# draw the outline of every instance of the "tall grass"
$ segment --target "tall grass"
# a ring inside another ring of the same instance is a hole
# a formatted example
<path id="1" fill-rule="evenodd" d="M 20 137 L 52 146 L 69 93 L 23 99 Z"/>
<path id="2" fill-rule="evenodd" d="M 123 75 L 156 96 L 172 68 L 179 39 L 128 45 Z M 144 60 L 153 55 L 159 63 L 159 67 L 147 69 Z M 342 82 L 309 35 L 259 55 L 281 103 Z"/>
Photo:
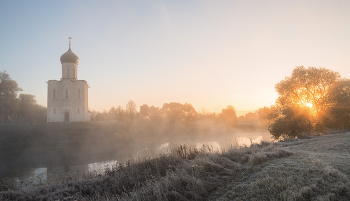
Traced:
<path id="1" fill-rule="evenodd" d="M 274 143 L 263 142 L 259 144 L 253 144 L 248 147 L 232 148 L 219 152 L 210 146 L 206 145 L 199 148 L 195 146 L 187 145 L 182 145 L 172 149 L 166 154 L 153 158 L 130 160 L 123 164 L 116 164 L 110 169 L 106 169 L 105 174 L 94 172 L 83 176 L 69 177 L 55 184 L 45 185 L 28 190 L 11 190 L 0 192 L 0 199 L 3 200 L 203 200 L 207 199 L 210 194 L 234 179 L 240 178 L 245 170 L 253 167 L 270 159 L 288 156 L 293 154 Z"/>

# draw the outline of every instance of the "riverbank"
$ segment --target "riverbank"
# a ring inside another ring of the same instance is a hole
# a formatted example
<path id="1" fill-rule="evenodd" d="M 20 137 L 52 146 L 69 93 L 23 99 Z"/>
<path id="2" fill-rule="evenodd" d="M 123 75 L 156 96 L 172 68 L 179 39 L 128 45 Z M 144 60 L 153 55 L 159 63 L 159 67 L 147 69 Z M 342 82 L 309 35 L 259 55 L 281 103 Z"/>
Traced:
<path id="1" fill-rule="evenodd" d="M 237 148 L 233 146 L 220 152 L 210 146 L 196 147 L 184 145 L 174 148 L 166 154 L 156 158 L 138 161 L 129 161 L 125 164 L 115 166 L 104 174 L 90 174 L 83 177 L 67 178 L 56 184 L 45 185 L 25 191 L 18 191 L 12 190 L 1 192 L 0 196 L 1 200 L 38 200 L 42 199 L 53 200 L 272 200 L 350 200 L 350 183 L 348 179 L 350 175 L 350 150 L 349 146 L 350 140 L 350 133 L 329 135 L 314 136 L 309 139 L 298 139 L 275 143 L 263 142 L 246 147 Z"/>
<path id="2" fill-rule="evenodd" d="M 293 153 L 291 156 L 272 160 L 254 167 L 252 171 L 244 176 L 242 179 L 236 179 L 231 181 L 211 195 L 209 200 L 272 200 L 270 199 L 280 200 L 350 200 L 350 133 L 342 133 L 338 134 L 333 134 L 318 136 L 314 136 L 309 139 L 299 139 L 278 143 L 282 146 Z"/>
<path id="3" fill-rule="evenodd" d="M 18 190 L 18 191 L 11 190 L 0 193 L 1 200 L 21 200 L 19 199 L 32 200 L 44 199 L 53 200 L 104 200 L 108 199 L 129 200 L 183 200 L 187 199 L 192 200 L 204 200 L 212 193 L 225 184 L 236 178 L 241 178 L 246 171 L 257 165 L 269 160 L 276 158 L 287 157 L 293 153 L 281 147 L 277 143 L 263 142 L 259 144 L 253 144 L 249 147 L 243 147 L 239 148 L 233 147 L 221 152 L 211 146 L 205 145 L 201 147 L 184 145 L 171 149 L 167 154 L 151 159 L 143 159 L 140 161 L 129 161 L 122 165 L 116 165 L 111 169 L 106 171 L 105 175 L 93 174 L 88 174 L 83 177 L 67 178 L 56 184 L 52 185 L 45 185 L 25 191 Z"/>

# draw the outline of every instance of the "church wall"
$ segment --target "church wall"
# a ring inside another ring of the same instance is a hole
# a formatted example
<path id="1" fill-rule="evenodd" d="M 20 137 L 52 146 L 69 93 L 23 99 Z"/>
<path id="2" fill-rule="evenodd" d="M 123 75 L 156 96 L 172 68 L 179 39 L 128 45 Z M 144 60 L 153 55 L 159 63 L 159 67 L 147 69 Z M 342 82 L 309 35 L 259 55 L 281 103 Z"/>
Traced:
<path id="1" fill-rule="evenodd" d="M 85 113 L 85 121 L 90 121 L 91 119 L 89 118 L 88 103 L 88 86 L 87 82 L 85 82 L 85 86 L 84 90 L 85 88 L 84 92 L 86 93 L 84 93 L 85 97 L 84 95 L 85 99 L 85 103 L 84 107 Z"/>
<path id="2" fill-rule="evenodd" d="M 48 81 L 48 103 L 47 122 L 60 122 L 64 121 L 64 112 L 69 111 L 70 121 L 88 121 L 88 93 L 87 95 L 88 90 L 88 86 L 86 81 L 82 80 L 76 80 L 65 79 L 60 81 L 52 80 Z M 55 98 L 53 94 L 55 90 Z M 80 95 L 78 94 L 80 90 Z"/>

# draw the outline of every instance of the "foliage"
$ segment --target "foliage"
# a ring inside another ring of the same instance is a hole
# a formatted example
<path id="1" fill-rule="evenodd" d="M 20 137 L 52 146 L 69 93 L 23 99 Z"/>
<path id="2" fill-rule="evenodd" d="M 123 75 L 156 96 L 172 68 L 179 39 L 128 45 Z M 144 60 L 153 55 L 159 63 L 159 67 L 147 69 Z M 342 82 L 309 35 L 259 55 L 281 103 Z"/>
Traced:
<path id="1" fill-rule="evenodd" d="M 255 123 L 259 122 L 259 118 L 258 113 L 254 112 L 255 113 L 251 112 L 248 112 L 250 113 L 246 113 L 246 114 L 239 117 L 238 119 L 239 123 Z M 261 122 L 263 122 L 262 120 Z"/>
<path id="2" fill-rule="evenodd" d="M 326 99 L 329 88 L 333 86 L 340 78 L 340 74 L 331 70 L 324 68 L 319 68 L 311 67 L 307 68 L 300 66 L 294 69 L 291 76 L 286 78 L 278 83 L 277 83 L 275 87 L 276 91 L 279 95 L 276 101 L 277 105 L 282 108 L 300 105 L 301 107 L 305 107 L 308 103 L 312 103 L 312 109 L 315 115 L 319 112 L 324 109 L 327 103 Z"/>
<path id="3" fill-rule="evenodd" d="M 17 96 L 18 92 L 23 90 L 18 86 L 18 85 L 16 81 L 12 80 L 6 72 L 7 71 L 1 72 L 0 73 L 0 121 L 2 120 L 6 122 L 9 120 L 9 116 L 14 114 L 15 113 L 18 101 Z"/>
<path id="4" fill-rule="evenodd" d="M 349 130 L 350 128 L 350 80 L 340 80 L 329 89 L 329 93 L 327 95 L 327 109 L 324 114 L 322 120 L 325 127 L 333 129 L 345 129 Z"/>
<path id="5" fill-rule="evenodd" d="M 172 127 L 168 127 L 168 132 L 177 132 L 175 126 L 180 126 L 177 128 L 186 128 L 187 132 L 193 130 L 190 132 L 197 132 L 195 128 L 196 128 L 204 122 L 210 123 L 213 126 L 219 125 L 226 130 L 234 128 L 243 129 L 252 129 L 256 128 L 267 127 L 267 124 L 259 119 L 257 113 L 249 113 L 244 116 L 243 124 L 238 124 L 238 118 L 235 110 L 233 106 L 229 105 L 218 114 L 209 112 L 203 108 L 201 113 L 197 112 L 192 105 L 187 103 L 183 104 L 174 102 L 163 104 L 163 107 L 149 106 L 145 103 L 139 107 L 139 112 L 132 113 L 132 117 L 123 107 L 119 106 L 117 108 L 113 107 L 108 111 L 101 113 L 92 110 L 92 119 L 96 121 L 113 121 L 125 124 L 126 125 L 131 128 L 131 125 L 140 123 L 141 122 L 148 122 L 148 126 L 152 127 L 157 124 L 162 125 L 166 127 L 172 125 Z"/>
<path id="6" fill-rule="evenodd" d="M 311 131 L 312 129 L 312 118 L 310 108 L 301 107 L 295 106 L 291 106 L 293 107 L 283 108 L 281 112 L 284 116 L 280 118 L 276 119 L 274 123 L 270 125 L 269 130 L 272 135 L 276 140 L 280 137 L 285 135 L 289 137 L 297 137 L 302 133 L 307 133 Z"/>
<path id="7" fill-rule="evenodd" d="M 125 111 L 130 114 L 133 113 L 135 113 L 133 114 L 137 113 L 137 108 L 136 104 L 133 100 L 129 100 L 127 104 L 126 103 L 126 107 Z"/>
<path id="8" fill-rule="evenodd" d="M 259 120 L 262 124 L 267 124 L 271 121 L 270 120 L 274 119 L 278 116 L 278 112 L 275 107 L 265 107 L 267 106 L 260 108 L 257 110 L 255 112 Z"/>
<path id="9" fill-rule="evenodd" d="M 46 116 L 47 114 L 46 107 L 45 107 L 38 105 L 35 96 L 30 94 L 20 94 L 19 97 L 18 108 L 17 112 L 18 118 L 18 122 L 41 122 L 46 121 Z"/>
<path id="10" fill-rule="evenodd" d="M 97 113 L 95 119 L 97 121 L 104 121 L 104 115 L 101 113 Z"/>
<path id="11" fill-rule="evenodd" d="M 323 116 L 326 112 L 329 106 L 329 101 L 328 94 L 330 90 L 340 79 L 339 73 L 325 68 L 317 68 L 313 67 L 305 68 L 302 65 L 294 69 L 291 76 L 287 77 L 283 80 L 276 84 L 275 88 L 279 95 L 274 106 L 275 110 L 268 115 L 269 119 L 275 121 L 270 125 L 269 130 L 275 138 L 285 135 L 292 137 L 296 137 L 303 132 L 309 132 L 316 129 L 316 127 L 321 128 Z"/>
<path id="12" fill-rule="evenodd" d="M 167 103 L 163 104 L 162 111 L 165 119 L 171 123 L 174 123 L 178 121 L 190 122 L 195 120 L 196 118 L 197 113 L 191 104 L 186 103 L 184 104 L 177 103 L 175 102 L 170 102 L 172 103 Z"/>
<path id="13" fill-rule="evenodd" d="M 144 120 L 152 121 L 156 122 L 160 122 L 162 120 L 163 114 L 161 108 L 153 106 L 149 107 L 147 104 L 143 104 L 145 105 L 140 106 L 140 117 Z"/>
<path id="14" fill-rule="evenodd" d="M 36 100 L 34 95 L 26 94 L 20 94 L 18 97 L 18 92 L 23 90 L 18 87 L 17 81 L 12 80 L 6 72 L 0 72 L 0 122 L 3 121 L 7 122 L 11 121 L 22 122 L 41 122 L 46 121 L 46 117 L 47 113 L 46 108 L 37 104 Z"/>
<path id="15" fill-rule="evenodd" d="M 236 111 L 233 106 L 229 105 L 228 105 L 226 109 L 222 109 L 222 112 L 219 114 L 218 119 L 219 121 L 231 126 L 233 126 L 237 124 L 238 123 L 238 119 L 236 113 Z"/>

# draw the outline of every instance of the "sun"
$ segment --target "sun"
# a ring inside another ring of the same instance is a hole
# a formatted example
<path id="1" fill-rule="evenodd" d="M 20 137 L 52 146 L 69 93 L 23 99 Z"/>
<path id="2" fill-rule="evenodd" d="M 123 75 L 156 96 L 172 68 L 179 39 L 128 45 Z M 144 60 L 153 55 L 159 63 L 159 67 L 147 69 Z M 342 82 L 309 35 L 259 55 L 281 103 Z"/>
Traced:
<path id="1" fill-rule="evenodd" d="M 307 103 L 306 106 L 311 108 L 313 106 L 312 103 Z"/>

